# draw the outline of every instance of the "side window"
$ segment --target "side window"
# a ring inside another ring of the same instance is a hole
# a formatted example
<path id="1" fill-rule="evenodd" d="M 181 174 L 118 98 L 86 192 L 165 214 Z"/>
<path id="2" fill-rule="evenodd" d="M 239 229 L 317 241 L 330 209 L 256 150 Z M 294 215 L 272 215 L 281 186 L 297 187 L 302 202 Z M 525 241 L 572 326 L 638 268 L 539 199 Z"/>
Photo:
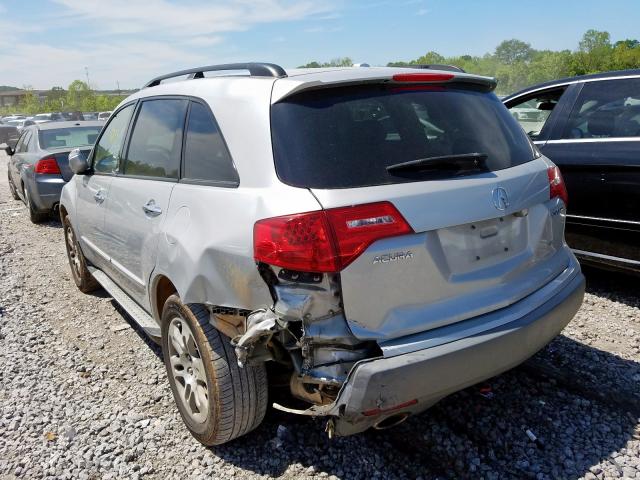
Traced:
<path id="1" fill-rule="evenodd" d="M 560 98 L 564 92 L 564 88 L 537 93 L 532 96 L 528 96 L 518 101 L 518 103 L 510 103 L 508 108 L 512 116 L 518 121 L 530 138 L 534 140 L 538 138 L 553 110 L 558 103 Z"/>
<path id="2" fill-rule="evenodd" d="M 134 109 L 134 104 L 125 107 L 118 112 L 111 120 L 102 133 L 98 142 L 95 147 L 95 152 L 93 162 L 93 171 L 99 173 L 113 173 L 117 171 L 119 166 L 120 154 L 121 149 L 128 124 Z"/>
<path id="3" fill-rule="evenodd" d="M 126 175 L 176 179 L 179 175 L 181 146 L 182 146 L 182 133 L 188 101 L 178 99 L 155 99 L 144 101 L 141 106 L 133 130 L 126 155 L 124 173 Z"/>
<path id="4" fill-rule="evenodd" d="M 32 131 L 30 130 L 24 133 L 20 138 L 17 144 L 16 145 L 15 152 L 18 153 L 24 153 L 28 151 L 28 145 L 32 135 Z"/>
<path id="5" fill-rule="evenodd" d="M 630 137 L 640 136 L 640 78 L 634 79 L 610 80 L 589 82 L 585 83 L 577 99 L 564 132 L 562 138 L 597 138 Z"/>
<path id="6" fill-rule="evenodd" d="M 237 185 L 239 180 L 231 158 L 218 127 L 212 115 L 204 105 L 192 101 L 186 133 L 186 140 L 184 156 L 184 179 L 197 180 Z"/>

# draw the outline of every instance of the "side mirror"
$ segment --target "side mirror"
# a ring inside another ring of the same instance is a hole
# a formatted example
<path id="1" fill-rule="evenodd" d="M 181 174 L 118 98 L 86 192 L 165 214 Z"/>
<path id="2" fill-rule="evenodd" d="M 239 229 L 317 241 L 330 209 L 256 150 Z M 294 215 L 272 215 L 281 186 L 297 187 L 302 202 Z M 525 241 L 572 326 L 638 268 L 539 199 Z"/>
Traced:
<path id="1" fill-rule="evenodd" d="M 15 153 L 14 148 L 8 145 L 6 144 L 8 143 L 4 143 L 0 144 L 0 149 L 4 150 L 5 151 L 7 155 L 11 156 Z"/>
<path id="2" fill-rule="evenodd" d="M 75 148 L 69 153 L 68 158 L 70 168 L 74 173 L 79 175 L 87 173 L 90 169 L 87 157 L 89 152 L 85 151 L 84 152 L 77 148 Z"/>

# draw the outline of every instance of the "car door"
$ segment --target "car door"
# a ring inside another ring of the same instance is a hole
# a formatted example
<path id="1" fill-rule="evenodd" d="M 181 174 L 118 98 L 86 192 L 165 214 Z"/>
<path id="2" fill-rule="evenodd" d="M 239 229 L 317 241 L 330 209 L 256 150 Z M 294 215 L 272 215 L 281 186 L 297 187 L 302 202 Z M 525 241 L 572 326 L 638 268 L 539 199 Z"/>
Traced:
<path id="1" fill-rule="evenodd" d="M 22 196 L 21 180 L 20 178 L 19 169 L 23 158 L 22 154 L 25 148 L 25 141 L 29 136 L 29 130 L 25 130 L 20 136 L 14 148 L 14 153 L 11 157 L 8 166 L 9 176 L 20 196 Z"/>
<path id="2" fill-rule="evenodd" d="M 640 110 L 640 78 L 624 78 L 585 82 L 581 84 L 565 122 L 558 124 L 541 151 L 559 166 L 565 179 L 570 198 L 567 214 L 567 242 L 576 250 L 592 256 L 611 256 L 635 262 L 640 261 L 640 215 L 637 210 L 640 203 Z"/>
<path id="3" fill-rule="evenodd" d="M 77 196 L 75 229 L 79 236 L 83 252 L 88 259 L 97 266 L 103 269 L 109 269 L 109 256 L 105 253 L 106 235 L 104 224 L 104 215 L 106 202 L 109 194 L 111 183 L 120 166 L 121 154 L 131 117 L 136 104 L 129 104 L 120 109 L 103 129 L 91 153 L 90 163 L 92 168 L 89 174 L 83 175 L 74 175 L 71 181 L 75 182 Z"/>
<path id="4" fill-rule="evenodd" d="M 188 102 L 185 98 L 148 98 L 139 103 L 120 174 L 114 178 L 111 187 L 105 221 L 108 238 L 106 249 L 111 261 L 111 274 L 124 290 L 143 307 L 148 308 L 147 283 L 155 264 L 158 242 L 163 239 L 162 229 L 172 191 L 179 178 L 183 132 Z"/>
<path id="5" fill-rule="evenodd" d="M 20 196 L 25 200 L 24 195 L 24 188 L 28 188 L 25 184 L 29 175 L 28 169 L 31 168 L 35 160 L 34 153 L 34 149 L 32 145 L 35 136 L 38 133 L 32 129 L 29 129 L 21 136 L 11 160 L 13 167 L 14 184 L 18 191 Z"/>

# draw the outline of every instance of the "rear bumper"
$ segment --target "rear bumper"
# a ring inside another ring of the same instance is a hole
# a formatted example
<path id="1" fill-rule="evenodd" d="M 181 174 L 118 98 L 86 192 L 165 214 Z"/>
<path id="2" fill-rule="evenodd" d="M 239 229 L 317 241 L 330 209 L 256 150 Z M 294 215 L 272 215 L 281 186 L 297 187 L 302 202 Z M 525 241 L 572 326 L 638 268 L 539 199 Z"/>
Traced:
<path id="1" fill-rule="evenodd" d="M 62 177 L 57 175 L 43 175 L 35 174 L 30 192 L 32 202 L 37 209 L 41 211 L 51 211 L 59 202 L 62 189 L 66 183 Z"/>
<path id="2" fill-rule="evenodd" d="M 515 320 L 490 330 L 452 342 L 406 354 L 360 362 L 353 368 L 332 409 L 339 414 L 335 420 L 335 432 L 339 435 L 349 435 L 363 431 L 389 417 L 401 414 L 413 414 L 424 410 L 449 394 L 515 367 L 544 347 L 569 323 L 581 305 L 584 293 L 585 281 L 579 270 L 548 301 Z M 407 406 L 393 409 L 399 405 Z"/>

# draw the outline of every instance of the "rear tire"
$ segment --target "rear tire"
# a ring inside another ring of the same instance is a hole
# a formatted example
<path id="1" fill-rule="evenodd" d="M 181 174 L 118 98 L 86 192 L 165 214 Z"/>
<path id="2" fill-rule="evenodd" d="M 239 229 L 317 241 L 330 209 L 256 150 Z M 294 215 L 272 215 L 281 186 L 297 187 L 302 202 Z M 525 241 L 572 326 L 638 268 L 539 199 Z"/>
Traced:
<path id="1" fill-rule="evenodd" d="M 13 199 L 16 200 L 20 200 L 17 190 L 11 178 L 11 176 L 8 171 L 8 178 L 9 188 Z"/>
<path id="2" fill-rule="evenodd" d="M 95 290 L 99 287 L 98 283 L 88 270 L 87 266 L 87 262 L 81 250 L 70 222 L 68 216 L 63 217 L 63 224 L 67 254 L 73 278 L 79 290 L 84 293 L 88 293 Z"/>
<path id="3" fill-rule="evenodd" d="M 48 212 L 44 213 L 37 211 L 30 198 L 27 187 L 23 185 L 23 193 L 25 201 L 25 204 L 27 208 L 31 222 L 35 224 L 40 223 L 46 220 L 49 216 Z"/>
<path id="4" fill-rule="evenodd" d="M 175 401 L 185 424 L 193 436 L 205 446 L 219 445 L 228 442 L 253 430 L 261 423 L 266 412 L 268 397 L 268 387 L 265 365 L 238 367 L 236 354 L 230 341 L 209 323 L 209 312 L 204 306 L 197 304 L 184 305 L 177 295 L 171 295 L 165 303 L 162 315 L 162 348 L 164 361 Z"/>

